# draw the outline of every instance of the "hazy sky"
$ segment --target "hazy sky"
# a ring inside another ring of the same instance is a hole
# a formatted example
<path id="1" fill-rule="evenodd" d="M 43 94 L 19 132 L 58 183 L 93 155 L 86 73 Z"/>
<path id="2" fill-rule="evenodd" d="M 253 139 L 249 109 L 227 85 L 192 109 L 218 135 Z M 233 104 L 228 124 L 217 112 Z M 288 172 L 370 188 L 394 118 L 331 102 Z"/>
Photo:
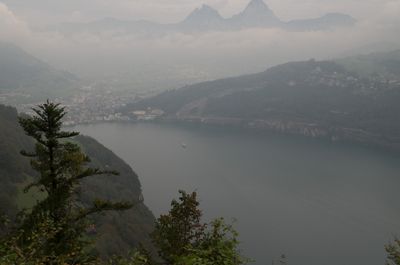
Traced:
<path id="1" fill-rule="evenodd" d="M 166 23 L 180 21 L 194 9 L 205 3 L 218 9 L 223 16 L 228 17 L 243 10 L 250 0 L 68 0 L 0 0 L 0 41 L 8 41 L 18 44 L 29 52 L 59 68 L 65 69 L 80 75 L 102 76 L 106 74 L 121 76 L 120 72 L 132 79 L 146 77 L 153 78 L 154 73 L 164 74 L 175 69 L 177 75 L 190 76 L 202 75 L 209 78 L 261 71 L 272 65 L 297 60 L 330 58 L 367 51 L 366 47 L 376 47 L 376 51 L 386 46 L 400 48 L 400 0 L 264 0 L 282 20 L 300 18 L 315 17 L 331 12 L 339 12 L 348 14 L 358 19 L 358 23 L 353 27 L 321 32 L 288 32 L 281 29 L 250 29 L 228 32 L 208 32 L 196 34 L 173 33 L 149 39 L 130 35 L 81 33 L 69 36 L 56 32 L 37 30 L 42 27 L 61 22 L 79 22 L 108 17 L 133 20 L 144 19 Z"/>
<path id="2" fill-rule="evenodd" d="M 191 10 L 204 4 L 208 4 L 213 7 L 219 10 L 223 16 L 230 16 L 242 10 L 250 0 L 2 0 L 11 10 L 32 23 L 40 23 L 66 21 L 84 21 L 104 17 L 113 17 L 136 20 L 137 19 L 147 19 L 162 22 L 175 22 L 184 18 Z M 352 15 L 359 19 L 366 19 L 379 13 L 386 12 L 385 9 L 397 6 L 395 11 L 399 12 L 398 4 L 400 0 L 266 0 L 265 2 L 275 11 L 277 15 L 283 19 L 301 18 L 318 16 L 328 12 L 338 12 L 347 13 Z"/>

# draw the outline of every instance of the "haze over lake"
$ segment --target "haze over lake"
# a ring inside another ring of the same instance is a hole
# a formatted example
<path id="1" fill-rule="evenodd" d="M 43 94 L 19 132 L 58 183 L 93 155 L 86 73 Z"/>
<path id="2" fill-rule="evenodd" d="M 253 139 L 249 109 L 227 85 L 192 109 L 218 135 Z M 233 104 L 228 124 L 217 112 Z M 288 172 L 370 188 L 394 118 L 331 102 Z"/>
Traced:
<path id="1" fill-rule="evenodd" d="M 289 264 L 303 265 L 374 264 L 384 264 L 386 255 L 384 247 L 400 229 L 400 212 L 398 188 L 400 184 L 400 156 L 359 146 L 339 144 L 297 137 L 219 128 L 142 123 L 103 123 L 92 125 L 81 125 L 73 129 L 95 138 L 129 163 L 139 176 L 143 187 L 145 202 L 156 216 L 167 211 L 171 200 L 178 195 L 178 189 L 189 191 L 196 190 L 199 194 L 203 211 L 207 218 L 222 216 L 229 220 L 236 217 L 244 254 L 256 260 L 255 265 L 269 264 L 283 253 L 288 257 Z"/>

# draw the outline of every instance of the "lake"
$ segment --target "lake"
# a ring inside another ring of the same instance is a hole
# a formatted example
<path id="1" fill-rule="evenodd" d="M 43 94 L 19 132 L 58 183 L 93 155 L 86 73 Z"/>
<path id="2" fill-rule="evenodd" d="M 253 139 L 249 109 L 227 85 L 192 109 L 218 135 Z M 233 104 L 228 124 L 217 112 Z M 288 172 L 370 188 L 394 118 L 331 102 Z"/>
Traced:
<path id="1" fill-rule="evenodd" d="M 144 123 L 103 123 L 78 126 L 73 129 L 93 137 L 109 148 L 131 165 L 140 178 L 146 203 L 156 216 L 169 210 L 171 199 L 176 198 L 180 189 L 198 192 L 206 220 L 221 216 L 228 220 L 237 219 L 235 226 L 240 233 L 241 246 L 245 255 L 256 260 L 255 265 L 270 264 L 284 253 L 287 257 L 288 264 L 299 265 L 333 265 L 352 264 L 375 265 L 385 263 L 384 245 L 400 232 L 400 156 L 360 146 L 332 143 L 320 140 L 227 128 L 222 128 Z"/>

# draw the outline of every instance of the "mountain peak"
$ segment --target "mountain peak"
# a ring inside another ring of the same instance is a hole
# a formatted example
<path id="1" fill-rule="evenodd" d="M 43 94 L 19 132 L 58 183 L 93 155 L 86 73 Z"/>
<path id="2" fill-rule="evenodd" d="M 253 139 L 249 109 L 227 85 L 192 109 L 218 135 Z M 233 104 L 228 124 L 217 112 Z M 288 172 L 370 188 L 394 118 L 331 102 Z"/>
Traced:
<path id="1" fill-rule="evenodd" d="M 273 12 L 263 0 L 251 0 L 243 12 L 243 13 L 256 14 L 263 14 L 264 16 L 268 15 L 269 16 L 275 16 Z"/>
<path id="2" fill-rule="evenodd" d="M 262 0 L 251 0 L 247 6 L 246 9 L 251 8 L 261 8 L 270 10 L 267 4 Z"/>
<path id="3" fill-rule="evenodd" d="M 240 13 L 232 17 L 233 20 L 236 20 L 236 22 L 243 26 L 275 26 L 280 23 L 280 21 L 273 12 L 263 0 L 251 0 L 244 10 Z"/>
<path id="4" fill-rule="evenodd" d="M 222 18 L 217 10 L 208 5 L 204 4 L 199 8 L 196 8 L 187 18 L 187 19 L 194 18 L 201 18 L 199 17 L 206 18 Z"/>
<path id="5" fill-rule="evenodd" d="M 204 4 L 199 8 L 197 8 L 188 15 L 184 21 L 184 23 L 195 24 L 207 24 L 214 22 L 219 22 L 223 20 L 223 19 L 217 10 L 208 5 Z"/>
<path id="6" fill-rule="evenodd" d="M 198 9 L 200 10 L 208 12 L 218 12 L 217 10 L 206 4 L 204 4 Z"/>

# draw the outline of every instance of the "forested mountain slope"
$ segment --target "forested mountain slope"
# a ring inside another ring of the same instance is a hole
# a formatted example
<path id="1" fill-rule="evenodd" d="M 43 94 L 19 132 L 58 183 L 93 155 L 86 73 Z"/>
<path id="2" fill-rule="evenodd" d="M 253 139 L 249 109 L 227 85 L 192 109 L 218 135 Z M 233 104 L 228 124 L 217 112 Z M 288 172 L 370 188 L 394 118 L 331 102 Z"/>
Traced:
<path id="1" fill-rule="evenodd" d="M 0 212 L 4 212 L 10 214 L 15 214 L 16 210 L 16 199 L 18 192 L 16 184 L 23 182 L 27 175 L 33 174 L 33 172 L 30 167 L 29 162 L 20 155 L 20 150 L 25 149 L 30 149 L 33 145 L 31 140 L 25 136 L 22 129 L 17 122 L 17 113 L 16 109 L 2 105 L 0 105 Z"/>
<path id="2" fill-rule="evenodd" d="M 400 103 L 400 78 L 389 79 L 381 75 L 372 75 L 364 76 L 354 71 L 350 71 L 342 65 L 331 61 L 311 61 L 293 62 L 273 67 L 262 73 L 218 80 L 201 83 L 162 93 L 157 96 L 142 100 L 125 108 L 125 112 L 129 114 L 134 110 L 160 109 L 166 113 L 160 119 L 197 122 L 212 124 L 226 124 L 265 129 L 288 133 L 300 134 L 315 137 L 324 137 L 336 140 L 352 140 L 388 146 L 398 146 L 400 142 Z M 394 68 L 392 72 L 398 71 Z"/>
<path id="3" fill-rule="evenodd" d="M 141 187 L 136 173 L 122 160 L 109 150 L 93 139 L 85 136 L 79 136 L 75 139 L 81 144 L 82 148 L 91 158 L 94 166 L 118 171 L 121 175 L 115 176 L 104 176 L 92 177 L 83 183 L 81 194 L 81 202 L 89 204 L 94 198 L 102 198 L 115 201 L 127 200 L 138 204 L 128 211 L 118 213 L 112 212 L 94 217 L 92 236 L 96 237 L 96 248 L 102 256 L 109 256 L 113 254 L 125 254 L 140 243 L 149 246 L 150 240 L 148 234 L 153 230 L 154 218 L 151 212 L 144 204 L 139 202 L 141 198 Z M 30 168 L 28 160 L 19 153 L 21 149 L 31 150 L 32 144 L 31 139 L 24 135 L 22 128 L 18 125 L 16 109 L 0 105 L 0 212 L 5 212 L 13 215 L 17 210 L 17 205 L 21 206 L 22 196 L 28 196 L 21 193 L 23 184 L 33 173 Z"/>
<path id="4" fill-rule="evenodd" d="M 0 42 L 0 93 L 7 93 L 20 94 L 19 100 L 23 102 L 26 101 L 32 102 L 44 100 L 50 97 L 62 97 L 69 96 L 79 88 L 79 81 L 77 77 L 68 72 L 58 70 L 29 54 L 16 45 L 9 43 Z"/>
<path id="5" fill-rule="evenodd" d="M 336 60 L 336 62 L 342 65 L 347 69 L 358 73 L 363 76 L 380 76 L 389 80 L 400 80 L 400 50 L 395 50 L 388 52 L 379 52 L 368 54 L 348 57 Z"/>

